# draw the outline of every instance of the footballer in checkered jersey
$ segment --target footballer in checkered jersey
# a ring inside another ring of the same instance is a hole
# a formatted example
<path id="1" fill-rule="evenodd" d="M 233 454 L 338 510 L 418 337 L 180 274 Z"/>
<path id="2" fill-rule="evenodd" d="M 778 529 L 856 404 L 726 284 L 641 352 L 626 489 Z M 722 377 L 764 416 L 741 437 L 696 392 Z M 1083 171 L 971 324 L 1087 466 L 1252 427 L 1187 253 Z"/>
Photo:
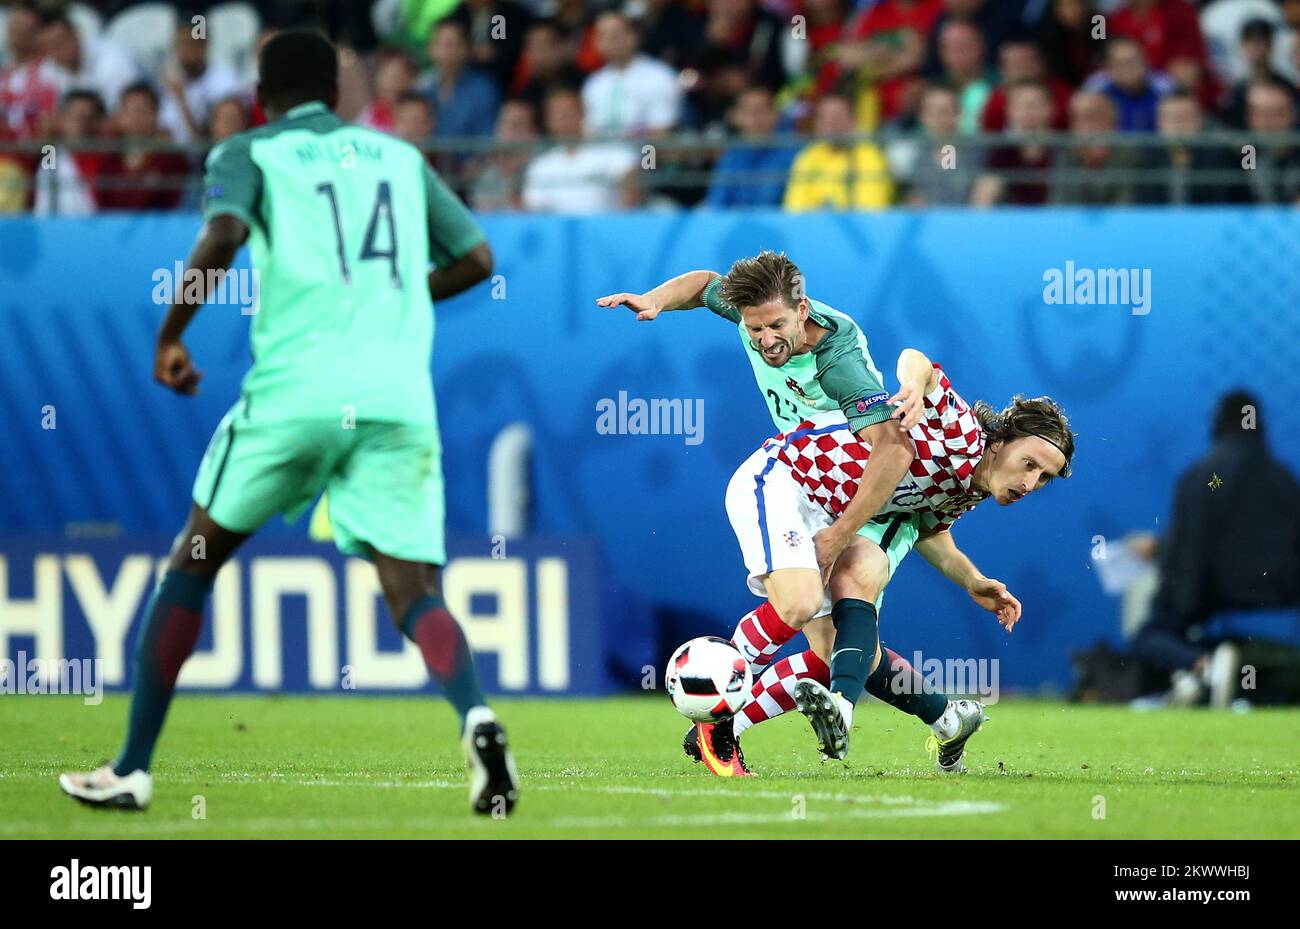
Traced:
<path id="1" fill-rule="evenodd" d="M 1075 443 L 1064 413 L 1050 398 L 1016 398 L 1000 413 L 983 403 L 970 407 L 953 388 L 942 368 L 910 348 L 900 358 L 898 371 L 927 369 L 918 417 L 907 433 L 915 452 L 907 473 L 874 518 L 895 527 L 915 519 L 921 536 L 915 545 L 943 574 L 963 588 L 1010 632 L 1021 616 L 1021 605 L 1002 583 L 984 576 L 954 544 L 950 527 L 963 514 L 989 498 L 1009 506 L 1068 473 Z M 743 553 L 752 591 L 762 593 L 761 580 L 776 571 L 795 571 L 807 576 L 820 569 L 812 538 L 851 515 L 859 495 L 859 482 L 873 450 L 838 412 L 813 415 L 794 428 L 767 441 L 735 472 L 727 491 L 727 510 Z M 829 669 L 813 656 L 800 656 L 801 675 L 786 668 L 756 683 L 750 707 L 733 724 L 733 739 L 751 725 L 796 706 L 809 718 L 826 757 L 845 757 L 853 706 L 866 684 L 860 667 L 881 651 L 876 627 L 860 640 L 845 639 L 839 627 Z M 974 701 L 949 701 L 942 694 L 916 694 L 916 673 L 891 652 L 887 661 L 876 660 L 866 679 L 880 677 L 896 690 L 894 678 L 907 675 L 908 705 L 898 707 L 923 719 L 933 715 L 931 745 L 940 771 L 960 770 L 965 743 L 984 719 L 983 707 Z M 891 556 L 888 572 L 880 575 L 882 591 L 898 562 Z M 893 533 L 887 531 L 880 546 L 890 557 Z M 849 649 L 849 661 L 840 661 L 840 649 Z"/>
<path id="2" fill-rule="evenodd" d="M 820 571 L 772 570 L 760 579 L 767 601 L 739 621 L 732 641 L 748 659 L 755 676 L 762 675 L 782 645 L 802 630 L 812 646 L 800 668 L 825 668 L 837 636 L 868 628 L 873 638 L 883 586 L 919 536 L 919 518 L 890 522 L 873 518 L 906 475 L 914 454 L 907 432 L 919 418 L 930 372 L 928 366 L 899 367 L 900 390 L 891 397 L 869 353 L 866 336 L 853 319 L 807 296 L 801 271 L 787 256 L 767 251 L 736 262 L 725 276 L 711 271 L 686 272 L 642 294 L 618 293 L 597 299 L 597 306 L 631 308 L 639 321 L 652 321 L 665 311 L 705 307 L 735 326 L 760 391 L 777 428 L 785 432 L 809 416 L 831 411 L 842 412 L 851 429 L 874 450 L 869 470 L 858 476 L 856 502 L 849 513 L 804 542 L 815 550 Z M 720 777 L 748 774 L 730 725 L 701 724 L 687 733 L 684 751 Z M 866 684 L 868 692 L 931 725 L 942 739 L 959 728 L 949 702 L 904 701 L 885 688 L 884 675 L 871 675 Z M 787 544 L 801 540 L 796 531 Z M 828 613 L 836 628 L 824 620 Z"/>

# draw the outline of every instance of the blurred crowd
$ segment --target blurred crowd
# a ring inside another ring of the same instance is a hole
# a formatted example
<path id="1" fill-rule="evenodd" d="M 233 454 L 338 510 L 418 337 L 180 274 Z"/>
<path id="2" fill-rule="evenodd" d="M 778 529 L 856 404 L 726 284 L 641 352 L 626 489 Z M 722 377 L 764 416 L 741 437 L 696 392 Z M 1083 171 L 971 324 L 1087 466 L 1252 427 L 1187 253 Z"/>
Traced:
<path id="1" fill-rule="evenodd" d="M 204 149 L 263 120 L 254 98 L 256 48 L 279 27 L 315 24 L 341 47 L 341 116 L 415 142 L 475 210 L 583 211 L 690 206 L 873 210 L 895 205 L 1282 203 L 1300 200 L 1300 146 L 1293 145 L 1300 91 L 1300 0 L 907 0 L 421 0 L 240 2 L 201 5 L 100 2 L 0 2 L 0 211 L 79 215 L 100 211 L 194 207 Z"/>

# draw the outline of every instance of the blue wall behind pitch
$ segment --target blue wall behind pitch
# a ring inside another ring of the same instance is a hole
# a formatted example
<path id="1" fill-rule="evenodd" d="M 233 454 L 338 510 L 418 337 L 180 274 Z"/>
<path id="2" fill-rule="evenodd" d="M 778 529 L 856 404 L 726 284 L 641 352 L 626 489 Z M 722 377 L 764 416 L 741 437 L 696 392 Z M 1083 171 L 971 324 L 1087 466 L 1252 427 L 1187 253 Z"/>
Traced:
<path id="1" fill-rule="evenodd" d="M 1206 417 L 1220 391 L 1242 384 L 1262 392 L 1273 446 L 1291 460 L 1300 454 L 1296 361 L 1300 351 L 1300 226 L 1289 210 L 1039 211 L 788 216 L 772 213 L 641 214 L 586 218 L 490 217 L 484 220 L 504 277 L 505 299 L 493 300 L 487 286 L 439 306 L 434 370 L 445 442 L 450 529 L 471 534 L 486 529 L 486 453 L 493 435 L 518 419 L 535 428 L 535 526 L 547 534 L 584 533 L 602 537 L 615 582 L 672 613 L 699 614 L 720 633 L 753 604 L 720 498 L 731 471 L 772 428 L 733 329 L 707 312 L 668 315 L 649 325 L 593 305 L 594 296 L 622 289 L 640 290 L 690 267 L 718 268 L 761 247 L 786 250 L 803 267 L 811 295 L 855 316 L 868 334 L 878 365 L 888 371 L 901 347 L 917 346 L 941 361 L 964 396 L 1001 403 L 1014 392 L 1049 393 L 1064 403 L 1080 436 L 1075 477 L 1013 509 L 981 508 L 958 524 L 958 539 L 987 573 L 1004 579 L 1025 604 L 1027 618 L 1010 638 L 918 558 L 904 566 L 888 594 L 882 629 L 891 646 L 932 656 L 1000 657 L 1003 687 L 1067 682 L 1069 649 L 1118 632 L 1117 608 L 1101 594 L 1088 561 L 1094 536 L 1161 528 L 1175 474 L 1206 447 Z M 152 273 L 186 256 L 199 224 L 192 214 L 0 223 L 0 533 L 61 533 L 68 522 L 115 521 L 128 533 L 174 532 L 184 515 L 190 481 L 211 430 L 234 398 L 248 360 L 245 317 L 229 307 L 205 308 L 186 339 L 206 375 L 198 399 L 174 397 L 151 382 L 153 335 L 165 308 L 151 303 Z M 1042 275 L 1070 260 L 1078 267 L 1150 268 L 1152 312 L 1134 317 L 1125 306 L 1045 306 Z M 597 401 L 624 391 L 633 397 L 704 399 L 705 441 L 688 447 L 681 436 L 600 436 L 595 429 Z M 57 429 L 40 426 L 45 405 L 56 408 Z M 267 532 L 302 533 L 302 526 L 276 525 Z"/>

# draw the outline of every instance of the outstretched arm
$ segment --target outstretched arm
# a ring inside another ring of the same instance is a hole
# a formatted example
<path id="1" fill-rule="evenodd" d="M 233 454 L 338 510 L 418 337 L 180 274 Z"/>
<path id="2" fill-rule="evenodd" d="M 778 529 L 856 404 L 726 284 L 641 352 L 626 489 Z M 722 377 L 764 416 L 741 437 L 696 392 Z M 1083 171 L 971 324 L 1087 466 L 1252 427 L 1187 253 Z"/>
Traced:
<path id="1" fill-rule="evenodd" d="M 705 306 L 704 291 L 711 282 L 720 276 L 715 272 L 707 270 L 698 270 L 679 275 L 642 294 L 618 293 L 598 298 L 595 303 L 599 306 L 612 308 L 624 305 L 636 312 L 637 321 L 652 321 L 662 311 L 692 309 Z"/>
<path id="2" fill-rule="evenodd" d="M 190 255 L 181 281 L 176 282 L 173 302 L 159 331 L 156 348 L 154 378 L 161 384 L 179 393 L 189 395 L 196 394 L 202 373 L 193 366 L 188 350 L 180 340 L 189 323 L 208 297 L 208 286 L 219 282 L 232 263 L 238 249 L 248 236 L 248 225 L 231 213 L 219 213 L 205 223 Z M 190 280 L 199 282 L 195 289 L 188 286 Z"/>
<path id="3" fill-rule="evenodd" d="M 951 530 L 937 533 L 923 533 L 915 544 L 916 550 L 948 579 L 966 591 L 977 604 L 995 615 L 1009 634 L 1021 616 L 1022 608 L 1020 602 L 1010 593 L 1002 582 L 984 576 L 967 556 L 957 548 Z"/>

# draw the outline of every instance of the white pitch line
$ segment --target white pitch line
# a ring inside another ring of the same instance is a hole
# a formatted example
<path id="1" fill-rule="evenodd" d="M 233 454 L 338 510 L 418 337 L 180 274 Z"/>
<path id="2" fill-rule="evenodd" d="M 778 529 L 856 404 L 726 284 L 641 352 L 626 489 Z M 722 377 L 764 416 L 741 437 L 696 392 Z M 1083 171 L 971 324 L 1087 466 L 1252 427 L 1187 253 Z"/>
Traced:
<path id="1" fill-rule="evenodd" d="M 705 788 L 647 787 L 585 783 L 570 777 L 551 784 L 524 778 L 522 786 L 525 793 L 535 791 L 657 797 L 665 801 L 678 798 L 741 800 L 813 801 L 837 804 L 833 811 L 813 810 L 797 818 L 790 812 L 753 812 L 681 813 L 641 816 L 558 817 L 544 820 L 527 819 L 531 825 L 563 829 L 751 825 L 774 825 L 783 823 L 981 815 L 1006 812 L 1006 804 L 987 801 L 933 801 L 906 795 L 833 793 L 821 791 L 785 791 L 724 786 Z M 380 830 L 426 828 L 435 835 L 440 824 L 437 820 L 367 818 L 330 820 L 282 818 L 232 819 L 221 824 L 263 833 L 294 829 L 315 831 Z M 373 781 L 360 777 L 302 779 L 273 774 L 269 776 L 223 775 L 221 784 L 275 785 L 338 788 L 465 790 L 465 782 L 457 780 Z M 0 836 L 17 837 L 65 834 L 120 835 L 120 824 L 106 822 L 81 823 L 74 829 L 41 822 L 0 822 Z M 157 821 L 132 823 L 130 832 L 202 836 L 208 827 L 205 821 Z"/>
<path id="2" fill-rule="evenodd" d="M 979 815 L 1006 812 L 1007 805 L 989 801 L 930 801 L 906 795 L 860 795 L 841 793 L 757 790 L 734 788 L 656 788 L 619 785 L 534 783 L 524 779 L 521 785 L 523 791 L 545 791 L 584 792 L 617 795 L 656 796 L 666 800 L 678 797 L 781 800 L 788 803 L 796 799 L 842 804 L 835 812 L 815 812 L 806 814 L 802 820 L 823 821 L 847 818 L 866 819 Z M 789 813 L 734 813 L 673 814 L 650 817 L 561 817 L 546 824 L 559 828 L 599 828 L 635 825 L 654 826 L 752 824 L 772 824 L 798 821 Z M 383 788 L 464 789 L 464 783 L 444 780 L 404 782 L 367 782 L 361 779 L 295 781 L 277 778 L 279 782 L 302 786 L 341 787 L 373 786 Z M 861 808 L 870 804 L 880 805 L 880 809 Z"/>
<path id="3" fill-rule="evenodd" d="M 437 820 L 385 819 L 380 818 L 327 820 L 314 817 L 300 818 L 284 818 L 228 819 L 219 824 L 208 820 L 142 821 L 142 814 L 108 811 L 115 821 L 84 822 L 72 827 L 41 822 L 14 822 L 0 823 L 0 836 L 23 837 L 65 835 L 82 838 L 97 835 L 126 838 L 141 833 L 203 837 L 206 830 L 223 828 L 231 824 L 242 830 L 266 833 L 289 829 L 304 829 L 324 831 L 406 829 L 413 825 L 434 830 L 439 824 Z M 122 825 L 128 819 L 129 826 Z"/>
<path id="4" fill-rule="evenodd" d="M 643 817 L 608 816 L 604 817 L 559 817 L 543 820 L 520 820 L 530 825 L 560 829 L 647 828 L 764 825 L 805 822 L 839 822 L 846 819 L 863 820 L 977 815 L 1003 812 L 1007 808 L 1002 804 L 980 801 L 952 801 L 931 805 L 875 809 L 844 809 L 832 811 L 811 811 L 798 818 L 789 813 L 729 812 L 710 814 L 673 814 Z M 424 828 L 434 836 L 446 821 L 403 818 L 356 818 L 350 819 L 282 818 L 229 819 L 219 824 L 206 821 L 142 821 L 132 814 L 129 833 L 202 837 L 207 830 L 235 827 L 240 830 L 263 833 L 302 829 L 337 833 L 353 830 L 385 831 Z M 0 824 L 0 836 L 28 838 L 42 835 L 115 836 L 124 834 L 120 822 L 101 821 L 81 823 L 74 828 L 42 822 L 12 822 Z"/>
<path id="5" fill-rule="evenodd" d="M 670 827 L 745 825 L 769 825 L 804 822 L 838 822 L 847 819 L 859 820 L 928 817 L 946 817 L 1004 812 L 1005 807 L 999 803 L 955 801 L 928 807 L 885 809 L 850 809 L 831 812 L 810 812 L 798 818 L 791 814 L 751 813 L 728 813 L 693 815 L 665 815 L 646 818 L 610 817 L 563 817 L 552 821 L 551 825 L 560 828 L 611 828 L 635 826 Z"/>
<path id="6" fill-rule="evenodd" d="M 681 788 L 569 783 L 559 784 L 539 783 L 524 777 L 521 786 L 524 791 L 578 791 L 619 795 L 659 796 L 664 798 L 683 797 L 791 800 L 796 797 L 812 800 L 850 804 L 888 804 L 905 805 L 931 802 L 906 795 L 831 793 L 816 791 L 785 791 L 720 787 L 714 788 Z M 465 782 L 442 780 L 418 781 L 367 781 L 363 779 L 298 779 L 278 778 L 257 780 L 242 777 L 225 783 L 247 783 L 261 785 L 269 783 L 314 787 L 364 787 L 380 789 L 465 789 Z"/>

